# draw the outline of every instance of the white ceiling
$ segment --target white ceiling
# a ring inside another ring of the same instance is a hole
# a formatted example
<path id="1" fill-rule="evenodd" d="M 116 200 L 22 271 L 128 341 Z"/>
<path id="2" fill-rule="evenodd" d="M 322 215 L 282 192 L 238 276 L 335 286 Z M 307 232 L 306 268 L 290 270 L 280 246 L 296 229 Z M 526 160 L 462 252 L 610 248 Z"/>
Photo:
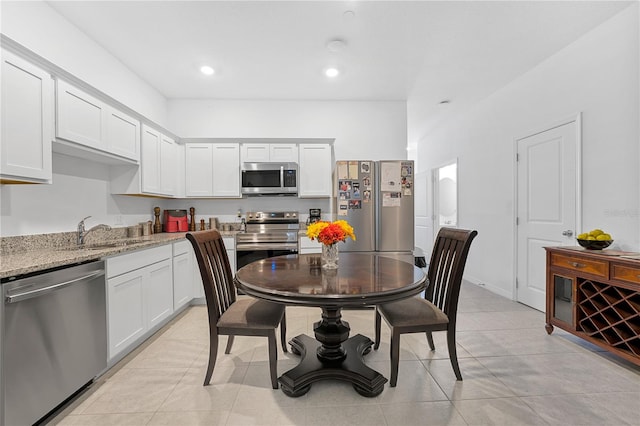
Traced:
<path id="1" fill-rule="evenodd" d="M 600 1 L 514 1 L 510 2 L 392 1 L 50 1 L 50 5 L 167 98 L 362 100 L 406 100 L 411 96 L 433 101 L 478 98 L 489 94 L 528 70 L 627 6 L 630 2 Z M 327 79 L 322 72 L 328 66 L 337 66 L 345 72 L 334 80 Z M 333 39 L 343 39 L 347 45 L 342 51 L 332 52 L 325 46 Z M 206 77 L 198 71 L 204 63 L 216 68 L 215 76 Z M 344 16 L 346 11 L 355 12 L 353 17 Z"/>

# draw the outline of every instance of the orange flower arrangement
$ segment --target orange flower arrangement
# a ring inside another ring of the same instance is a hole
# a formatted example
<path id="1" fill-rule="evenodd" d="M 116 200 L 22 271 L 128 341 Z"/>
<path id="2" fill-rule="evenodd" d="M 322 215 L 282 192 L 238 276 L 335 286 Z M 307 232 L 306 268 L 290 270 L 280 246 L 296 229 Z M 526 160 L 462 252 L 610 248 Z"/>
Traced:
<path id="1" fill-rule="evenodd" d="M 356 239 L 353 228 L 344 220 L 337 220 L 333 222 L 321 221 L 309 225 L 307 229 L 307 236 L 312 240 L 316 239 L 320 242 L 326 245 L 332 245 L 338 242 L 344 241 L 348 238 Z"/>

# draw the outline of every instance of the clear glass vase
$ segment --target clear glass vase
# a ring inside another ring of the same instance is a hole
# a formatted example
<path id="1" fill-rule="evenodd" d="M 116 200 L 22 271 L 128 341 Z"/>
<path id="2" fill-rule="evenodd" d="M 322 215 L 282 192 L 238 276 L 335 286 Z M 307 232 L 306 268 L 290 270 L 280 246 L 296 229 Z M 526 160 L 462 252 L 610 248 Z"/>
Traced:
<path id="1" fill-rule="evenodd" d="M 327 269 L 338 269 L 338 245 L 339 244 L 335 243 L 330 245 L 323 244 L 322 249 L 322 268 Z"/>

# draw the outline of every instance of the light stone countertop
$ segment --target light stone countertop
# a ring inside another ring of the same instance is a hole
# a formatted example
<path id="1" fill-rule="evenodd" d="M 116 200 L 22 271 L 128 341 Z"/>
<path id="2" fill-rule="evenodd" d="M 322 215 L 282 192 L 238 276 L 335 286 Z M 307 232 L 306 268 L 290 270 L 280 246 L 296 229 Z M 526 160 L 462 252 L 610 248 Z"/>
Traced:
<path id="1" fill-rule="evenodd" d="M 37 245 L 33 247 L 28 246 L 25 250 L 4 251 L 0 259 L 0 279 L 18 276 L 60 267 L 108 257 L 120 254 L 167 244 L 184 239 L 187 233 L 160 233 L 147 236 L 106 241 L 103 243 L 114 243 L 114 246 L 95 248 L 90 248 L 93 244 L 89 244 L 84 248 L 78 248 L 70 244 L 58 246 Z M 233 237 L 238 232 L 232 231 L 220 231 L 221 235 L 225 237 Z"/>

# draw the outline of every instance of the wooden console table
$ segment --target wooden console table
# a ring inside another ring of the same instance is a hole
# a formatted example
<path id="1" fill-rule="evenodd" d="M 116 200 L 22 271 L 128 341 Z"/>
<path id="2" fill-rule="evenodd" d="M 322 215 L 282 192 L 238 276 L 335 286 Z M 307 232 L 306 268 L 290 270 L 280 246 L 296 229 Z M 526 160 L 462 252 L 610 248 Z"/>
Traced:
<path id="1" fill-rule="evenodd" d="M 551 334 L 555 326 L 567 331 L 616 354 L 635 364 L 640 366 L 640 259 L 628 253 L 609 250 L 597 251 L 586 250 L 579 247 L 547 247 L 546 252 L 547 271 L 546 292 L 546 332 Z"/>

